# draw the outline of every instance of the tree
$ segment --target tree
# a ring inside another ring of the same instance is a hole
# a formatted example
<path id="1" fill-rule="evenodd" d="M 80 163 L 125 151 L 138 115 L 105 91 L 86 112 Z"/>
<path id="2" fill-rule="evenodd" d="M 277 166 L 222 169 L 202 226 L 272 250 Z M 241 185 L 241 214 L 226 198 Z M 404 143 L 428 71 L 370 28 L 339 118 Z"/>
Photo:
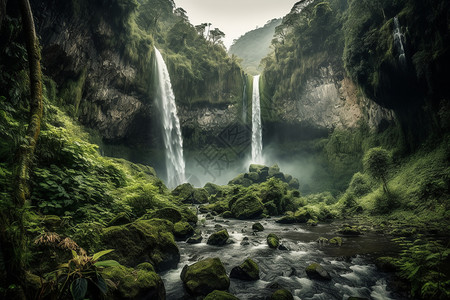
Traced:
<path id="1" fill-rule="evenodd" d="M 28 184 L 29 173 L 31 166 L 37 140 L 39 135 L 42 116 L 42 76 L 41 72 L 39 43 L 36 35 L 33 17 L 29 1 L 27 0 L 18 0 L 19 4 L 28 56 L 30 85 L 30 97 L 29 101 L 30 115 L 24 143 L 18 148 L 16 164 L 14 170 L 12 199 L 9 209 L 2 209 L 0 216 L 0 240 L 1 248 L 5 261 L 7 276 L 10 283 L 26 288 L 25 274 L 23 257 L 22 256 L 25 251 L 25 233 L 23 223 L 23 215 L 24 207 L 29 198 L 30 194 Z M 15 299 L 25 298 L 24 295 L 15 294 Z"/>
<path id="2" fill-rule="evenodd" d="M 369 149 L 366 153 L 363 158 L 363 165 L 365 170 L 374 178 L 378 180 L 382 180 L 383 184 L 383 188 L 386 193 L 389 194 L 389 191 L 387 185 L 387 177 L 390 165 L 391 165 L 391 157 L 388 151 L 380 147 Z"/>
<path id="3" fill-rule="evenodd" d="M 203 24 L 196 25 L 195 28 L 198 34 L 202 36 L 203 37 L 204 37 L 205 29 L 206 29 L 207 23 L 201 23 Z"/>
<path id="4" fill-rule="evenodd" d="M 211 30 L 209 34 L 210 34 L 210 38 L 213 44 L 216 44 L 221 38 L 225 37 L 225 35 L 222 31 L 217 28 Z"/>
<path id="5" fill-rule="evenodd" d="M 187 23 L 188 22 L 189 22 L 187 15 L 187 13 L 183 8 L 179 7 L 174 10 L 174 14 L 179 17 L 182 18 L 183 21 Z"/>

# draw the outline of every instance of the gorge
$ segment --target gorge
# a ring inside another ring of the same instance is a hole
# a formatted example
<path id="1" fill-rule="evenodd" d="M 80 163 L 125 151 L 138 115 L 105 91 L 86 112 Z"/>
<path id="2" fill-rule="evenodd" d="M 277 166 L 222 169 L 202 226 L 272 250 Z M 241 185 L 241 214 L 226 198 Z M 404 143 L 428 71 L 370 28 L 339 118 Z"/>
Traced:
<path id="1" fill-rule="evenodd" d="M 450 192 L 450 112 L 447 68 L 450 64 L 450 4 L 444 0 L 417 1 L 411 0 L 308 0 L 292 1 L 292 10 L 237 38 L 228 51 L 222 43 L 224 33 L 205 18 L 205 23 L 191 25 L 188 13 L 173 0 L 0 0 L 0 233 L 0 299 L 447 299 L 450 294 L 449 206 Z M 37 89 L 30 62 L 34 56 L 42 65 L 41 89 Z M 19 158 L 30 150 L 35 139 L 36 148 L 24 167 L 19 165 Z M 39 45 L 29 46 L 30 27 L 34 27 Z M 41 129 L 31 139 L 28 129 L 36 121 Z M 41 98 L 42 117 L 30 116 Z M 34 25 L 26 22 L 23 13 L 32 11 Z"/>

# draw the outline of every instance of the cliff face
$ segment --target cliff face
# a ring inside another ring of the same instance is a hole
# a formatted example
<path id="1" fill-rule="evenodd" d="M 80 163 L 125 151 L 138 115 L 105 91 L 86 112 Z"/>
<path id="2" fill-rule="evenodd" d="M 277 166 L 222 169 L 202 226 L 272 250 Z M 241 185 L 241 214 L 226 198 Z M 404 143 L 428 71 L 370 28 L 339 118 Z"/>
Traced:
<path id="1" fill-rule="evenodd" d="M 329 66 L 320 68 L 315 75 L 307 79 L 302 92 L 299 97 L 288 99 L 283 98 L 275 103 L 276 114 L 279 116 L 280 121 L 292 124 L 302 124 L 309 127 L 325 129 L 328 131 L 335 128 L 342 129 L 347 129 L 359 126 L 359 121 L 366 121 L 372 129 L 377 129 L 383 122 L 392 122 L 394 117 L 392 111 L 384 108 L 363 96 L 359 94 L 356 86 L 350 79 L 339 76 L 334 72 L 333 67 Z"/>
<path id="2" fill-rule="evenodd" d="M 52 0 L 46 1 L 31 1 L 35 13 L 37 30 L 41 40 L 43 61 L 45 68 L 45 73 L 55 80 L 61 91 L 65 91 L 65 105 L 86 126 L 98 129 L 101 135 L 108 140 L 120 139 L 126 136 L 131 125 L 136 116 L 149 110 L 148 105 L 149 101 L 146 91 L 146 87 L 140 83 L 138 66 L 124 60 L 120 50 L 108 47 L 107 42 L 115 37 L 118 29 L 112 22 L 113 18 L 107 18 L 107 13 L 111 13 L 111 7 L 106 7 L 104 16 L 91 15 L 75 16 L 70 7 Z"/>

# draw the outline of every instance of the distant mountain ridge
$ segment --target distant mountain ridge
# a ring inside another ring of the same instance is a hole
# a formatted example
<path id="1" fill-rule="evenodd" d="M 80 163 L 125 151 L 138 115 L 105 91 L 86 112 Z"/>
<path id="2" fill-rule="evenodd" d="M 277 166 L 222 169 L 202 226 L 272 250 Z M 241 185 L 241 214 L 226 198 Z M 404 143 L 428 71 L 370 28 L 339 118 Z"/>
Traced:
<path id="1" fill-rule="evenodd" d="M 262 27 L 248 32 L 243 35 L 233 42 L 228 52 L 237 56 L 243 59 L 241 64 L 245 71 L 253 75 L 258 74 L 263 70 L 259 66 L 261 59 L 267 56 L 270 51 L 270 46 L 277 26 L 281 24 L 282 19 L 273 19 L 269 21 Z"/>

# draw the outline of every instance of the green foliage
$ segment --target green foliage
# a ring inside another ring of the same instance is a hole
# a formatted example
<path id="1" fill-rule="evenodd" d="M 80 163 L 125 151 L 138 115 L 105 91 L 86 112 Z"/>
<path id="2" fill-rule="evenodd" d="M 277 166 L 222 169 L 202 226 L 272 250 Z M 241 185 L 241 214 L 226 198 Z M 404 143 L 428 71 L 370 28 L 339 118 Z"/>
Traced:
<path id="1" fill-rule="evenodd" d="M 349 192 L 353 193 L 356 197 L 360 197 L 365 195 L 371 191 L 372 187 L 370 179 L 367 175 L 359 172 L 358 172 L 353 175 L 353 176 L 350 182 L 348 189 Z"/>
<path id="2" fill-rule="evenodd" d="M 371 149 L 366 152 L 363 159 L 363 163 L 365 171 L 369 173 L 373 178 L 381 180 L 385 182 L 390 168 L 391 162 L 391 156 L 388 151 L 380 147 L 376 147 Z"/>
<path id="3" fill-rule="evenodd" d="M 82 249 L 78 253 L 72 249 L 72 259 L 68 261 L 68 263 L 63 264 L 49 276 L 55 276 L 55 282 L 58 287 L 58 297 L 66 297 L 69 292 L 69 290 L 73 300 L 82 300 L 88 297 L 93 297 L 97 298 L 107 294 L 108 288 L 107 282 L 105 280 L 102 273 L 105 267 L 110 267 L 120 265 L 114 260 L 99 261 L 98 259 L 114 250 L 105 250 L 95 253 L 92 257 L 88 256 Z"/>
<path id="4" fill-rule="evenodd" d="M 401 253 L 400 258 L 397 263 L 400 269 L 400 276 L 408 280 L 411 284 L 411 292 L 412 296 L 418 296 L 424 299 L 447 299 L 450 295 L 450 275 L 448 269 L 448 265 L 450 258 L 450 250 L 447 246 L 443 246 L 439 241 L 427 241 L 422 239 L 418 239 L 411 241 L 401 238 L 396 240 L 403 249 Z"/>

